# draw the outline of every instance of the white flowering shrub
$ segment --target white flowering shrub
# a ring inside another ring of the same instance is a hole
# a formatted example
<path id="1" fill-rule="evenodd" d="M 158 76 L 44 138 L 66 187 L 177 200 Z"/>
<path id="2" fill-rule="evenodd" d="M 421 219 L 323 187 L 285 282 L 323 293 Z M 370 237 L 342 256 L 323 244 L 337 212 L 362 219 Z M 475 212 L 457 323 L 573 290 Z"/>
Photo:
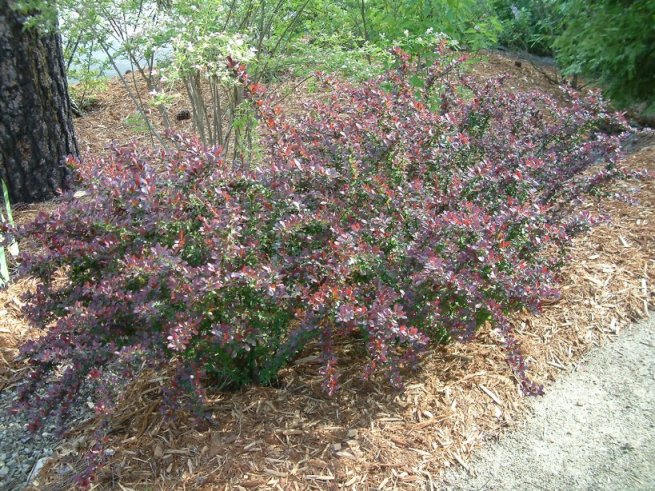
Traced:
<path id="1" fill-rule="evenodd" d="M 446 36 L 470 31 L 465 40 L 466 46 L 476 46 L 473 40 L 481 36 L 480 45 L 486 45 L 492 37 L 489 33 L 489 22 L 482 22 L 475 0 L 468 0 L 459 8 L 446 8 L 438 15 L 428 15 L 413 2 L 403 0 L 401 10 L 370 1 L 362 3 L 357 8 L 346 2 L 330 2 L 323 0 L 253 0 L 246 2 L 235 0 L 58 0 L 55 10 L 44 0 L 20 0 L 40 11 L 47 11 L 50 25 L 57 16 L 66 41 L 69 72 L 79 82 L 112 70 L 117 74 L 136 108 L 136 117 L 140 117 L 155 143 L 155 136 L 164 147 L 168 142 L 157 134 L 158 124 L 151 124 L 152 108 L 158 110 L 164 129 L 170 128 L 168 111 L 181 92 L 189 98 L 194 129 L 206 146 L 221 146 L 232 153 L 233 161 L 245 160 L 241 154 L 246 149 L 252 152 L 254 117 L 243 97 L 243 89 L 227 69 L 226 60 L 247 65 L 252 82 L 271 82 L 278 78 L 303 77 L 317 70 L 361 80 L 370 79 L 388 69 L 392 62 L 388 53 L 391 46 L 399 46 L 410 54 L 417 67 L 427 68 L 434 59 L 433 48 Z M 144 80 L 152 98 L 144 98 L 138 90 L 137 80 Z M 82 101 L 88 91 L 82 90 Z"/>
<path id="2" fill-rule="evenodd" d="M 197 26 L 192 26 L 191 28 L 183 31 L 172 39 L 173 55 L 171 76 L 185 77 L 199 72 L 207 78 L 215 77 L 225 83 L 231 83 L 233 78 L 225 63 L 226 58 L 230 57 L 236 61 L 243 63 L 250 63 L 255 57 L 256 51 L 254 47 L 249 46 L 243 36 L 239 34 L 229 34 L 217 32 L 204 32 Z"/>
<path id="3" fill-rule="evenodd" d="M 164 128 L 169 129 L 168 109 L 175 101 L 181 89 L 187 94 L 192 108 L 194 128 L 206 146 L 223 146 L 232 151 L 236 161 L 246 140 L 251 148 L 253 115 L 244 100 L 242 87 L 227 69 L 227 59 L 248 64 L 256 80 L 273 65 L 271 61 L 297 32 L 294 28 L 309 2 L 271 2 L 256 0 L 247 4 L 236 1 L 214 0 L 59 0 L 57 14 L 66 41 L 67 63 L 77 82 L 87 73 L 96 75 L 113 70 L 123 83 L 146 127 L 154 137 L 159 137 L 149 119 L 148 104 L 159 110 Z M 152 98 L 147 102 L 137 91 L 137 78 L 144 79 Z M 55 12 L 48 7 L 47 23 L 52 26 Z M 40 5 L 43 0 L 24 0 Z M 167 142 L 159 138 L 164 147 Z"/>
<path id="4" fill-rule="evenodd" d="M 250 45 L 244 35 L 218 32 L 219 25 L 210 22 L 198 23 L 187 22 L 181 24 L 171 42 L 172 51 L 169 63 L 162 70 L 162 80 L 171 92 L 177 91 L 181 82 L 185 87 L 191 103 L 194 128 L 205 146 L 221 146 L 227 151 L 232 145 L 234 161 L 239 159 L 239 152 L 243 151 L 243 137 L 250 138 L 251 125 L 236 124 L 238 119 L 243 123 L 244 113 L 248 114 L 243 95 L 243 88 L 227 65 L 227 59 L 239 63 L 252 63 L 256 56 L 256 49 Z M 254 117 L 246 117 L 245 121 L 254 121 Z M 194 14 L 203 16 L 201 12 L 195 11 Z"/>

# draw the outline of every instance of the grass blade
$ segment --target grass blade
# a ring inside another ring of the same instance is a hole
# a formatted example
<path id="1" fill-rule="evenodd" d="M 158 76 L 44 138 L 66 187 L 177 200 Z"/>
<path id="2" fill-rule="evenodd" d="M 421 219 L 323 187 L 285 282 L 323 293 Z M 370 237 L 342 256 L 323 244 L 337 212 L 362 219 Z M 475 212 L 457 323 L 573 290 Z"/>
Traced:
<path id="1" fill-rule="evenodd" d="M 2 215 L 2 222 L 8 222 L 12 226 L 14 226 L 13 214 L 12 213 L 8 189 L 6 183 L 3 179 L 2 182 L 3 200 L 5 207 L 6 213 L 7 215 L 5 220 L 4 212 Z M 8 248 L 10 254 L 15 257 L 19 255 L 19 248 L 17 242 L 13 241 Z M 6 258 L 4 254 L 4 247 L 2 253 L 2 259 L 0 261 L 4 261 L 4 266 L 6 269 Z M 1 264 L 0 268 L 2 268 Z"/>

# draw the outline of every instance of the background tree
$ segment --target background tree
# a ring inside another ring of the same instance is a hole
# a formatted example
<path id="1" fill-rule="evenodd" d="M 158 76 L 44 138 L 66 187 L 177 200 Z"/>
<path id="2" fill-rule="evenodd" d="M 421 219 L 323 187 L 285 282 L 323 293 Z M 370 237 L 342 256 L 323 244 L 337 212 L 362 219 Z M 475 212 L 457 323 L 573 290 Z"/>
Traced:
<path id="1" fill-rule="evenodd" d="M 562 16 L 562 27 L 553 43 L 556 58 L 566 75 L 579 75 L 598 82 L 608 96 L 619 106 L 627 106 L 633 103 L 644 103 L 650 106 L 649 112 L 655 115 L 655 0 L 605 0 L 594 2 L 587 2 L 579 0 L 558 1 L 559 12 Z"/>
<path id="2" fill-rule="evenodd" d="M 16 9 L 16 3 L 12 0 L 0 0 L 0 175 L 7 183 L 12 201 L 29 202 L 42 201 L 53 197 L 65 185 L 68 172 L 63 162 L 68 154 L 77 155 L 78 151 L 73 125 L 60 37 L 54 30 L 41 30 L 29 25 L 30 16 Z"/>
<path id="3" fill-rule="evenodd" d="M 598 0 L 594 2 L 583 0 L 493 0 L 494 7 L 504 27 L 499 42 L 512 49 L 521 49 L 537 55 L 554 56 L 564 75 L 583 78 L 585 84 L 590 83 L 602 87 L 606 96 L 610 97 L 617 107 L 632 108 L 651 124 L 655 115 L 655 14 L 655 0 Z"/>

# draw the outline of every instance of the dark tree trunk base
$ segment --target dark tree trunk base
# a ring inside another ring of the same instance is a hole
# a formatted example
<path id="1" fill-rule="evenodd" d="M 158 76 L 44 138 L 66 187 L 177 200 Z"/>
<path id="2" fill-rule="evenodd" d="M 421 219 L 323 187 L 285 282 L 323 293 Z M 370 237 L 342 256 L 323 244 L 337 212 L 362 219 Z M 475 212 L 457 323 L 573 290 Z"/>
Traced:
<path id="1" fill-rule="evenodd" d="M 67 155 L 79 155 L 72 122 L 72 114 L 68 91 L 60 35 L 52 33 L 42 33 L 33 28 L 25 29 L 23 16 L 12 10 L 13 0 L 0 0 L 0 177 L 7 182 L 11 200 L 15 202 L 35 202 L 52 198 L 65 188 L 69 171 L 65 165 Z"/>

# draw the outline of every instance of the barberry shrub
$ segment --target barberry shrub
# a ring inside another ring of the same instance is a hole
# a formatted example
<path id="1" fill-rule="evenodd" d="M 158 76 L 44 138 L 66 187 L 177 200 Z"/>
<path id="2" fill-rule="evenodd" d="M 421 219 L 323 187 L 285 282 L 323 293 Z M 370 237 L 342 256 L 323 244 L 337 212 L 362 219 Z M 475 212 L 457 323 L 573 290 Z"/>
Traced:
<path id="1" fill-rule="evenodd" d="M 571 92 L 565 105 L 540 92 L 521 94 L 506 90 L 501 79 L 480 83 L 456 74 L 458 61 L 437 60 L 418 89 L 405 53 L 397 49 L 397 66 L 380 78 L 356 85 L 323 77 L 325 98 L 308 103 L 296 116 L 287 115 L 270 100 L 261 86 L 250 84 L 244 66 L 228 61 L 259 113 L 262 137 L 260 161 L 241 166 L 224 159 L 221 149 L 203 148 L 194 137 L 175 136 L 177 150 L 166 152 L 132 146 L 114 149 L 112 156 L 74 163 L 83 193 L 68 194 L 55 212 L 40 215 L 20 232 L 43 245 L 22 257 L 22 273 L 37 276 L 41 283 L 26 309 L 45 333 L 22 348 L 31 365 L 30 375 L 19 392 L 20 404 L 34 411 L 35 425 L 53 411 L 64 417 L 87 381 L 98 388 L 96 408 L 110 410 L 113 390 L 144 366 L 176 365 L 180 371 L 167 393 L 174 401 L 185 387 L 199 402 L 208 383 L 225 388 L 268 383 L 302 349 L 313 347 L 320 352 L 326 391 L 332 395 L 338 388 L 339 365 L 335 344 L 346 337 L 361 345 L 369 357 L 364 375 L 382 374 L 397 388 L 404 368 L 415 366 L 431 341 L 472 339 L 485 321 L 495 325 L 507 350 L 509 363 L 526 393 L 541 391 L 529 378 L 506 314 L 524 308 L 539 310 L 541 301 L 557 297 L 556 276 L 572 233 L 594 220 L 574 206 L 582 196 L 621 173 L 617 163 L 624 124 L 622 118 L 607 113 L 598 95 L 582 98 Z"/>

